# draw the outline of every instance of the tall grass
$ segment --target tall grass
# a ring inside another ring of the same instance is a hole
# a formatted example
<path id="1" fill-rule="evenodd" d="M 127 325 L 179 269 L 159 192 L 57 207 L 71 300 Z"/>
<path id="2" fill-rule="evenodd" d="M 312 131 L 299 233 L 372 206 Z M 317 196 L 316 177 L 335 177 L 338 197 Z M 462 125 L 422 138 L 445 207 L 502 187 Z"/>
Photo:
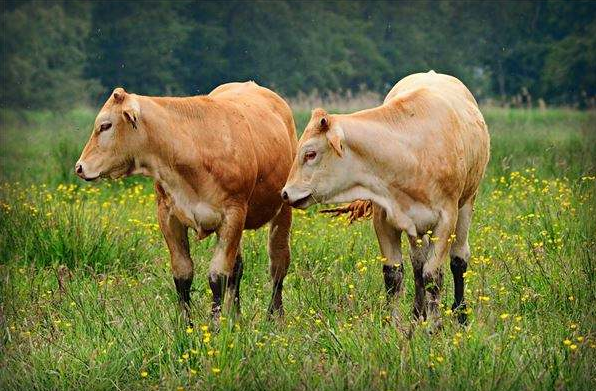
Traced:
<path id="1" fill-rule="evenodd" d="M 267 320 L 266 309 L 271 290 L 267 269 L 266 230 L 245 232 L 243 243 L 245 270 L 242 285 L 242 317 L 235 322 L 226 319 L 218 334 L 209 327 L 210 290 L 206 278 L 213 240 L 191 241 L 196 275 L 192 290 L 194 329 L 187 329 L 179 315 L 165 247 L 156 223 L 154 199 L 149 182 L 133 180 L 64 186 L 55 162 L 26 159 L 60 142 L 49 137 L 45 146 L 21 141 L 19 132 L 37 134 L 41 128 L 60 132 L 59 123 L 84 121 L 49 116 L 11 124 L 1 151 L 4 184 L 0 188 L 0 389 L 283 389 L 552 389 L 583 390 L 595 388 L 595 262 L 596 244 L 594 155 L 591 114 L 568 111 L 537 112 L 485 109 L 491 133 L 493 157 L 477 203 L 470 238 L 473 255 L 466 278 L 470 325 L 459 327 L 451 312 L 452 282 L 447 266 L 442 306 L 445 328 L 431 336 L 423 323 L 416 326 L 410 339 L 388 323 L 378 246 L 370 221 L 348 226 L 344 220 L 317 215 L 316 210 L 295 213 L 291 239 L 292 262 L 284 291 L 286 318 L 272 322 Z M 406 288 L 399 307 L 405 321 L 409 322 L 413 299 L 413 277 L 405 244 Z M 299 129 L 310 114 L 296 114 Z M 86 130 L 72 140 L 84 144 Z M 18 155 L 24 158 L 19 165 L 11 161 Z"/>
<path id="2" fill-rule="evenodd" d="M 0 230 L 3 234 L 0 240 L 0 259 L 11 259 L 40 267 L 65 265 L 69 268 L 85 268 L 89 267 L 98 272 L 116 268 L 130 268 L 140 264 L 147 255 L 146 248 L 139 245 L 146 233 L 117 225 L 130 211 L 117 205 L 102 205 L 88 195 L 85 190 L 74 193 L 75 186 L 61 186 L 56 190 L 50 191 L 45 185 L 40 188 L 33 185 L 27 188 L 15 187 L 6 184 L 0 187 L 0 192 L 11 204 L 2 204 L 3 209 Z"/>

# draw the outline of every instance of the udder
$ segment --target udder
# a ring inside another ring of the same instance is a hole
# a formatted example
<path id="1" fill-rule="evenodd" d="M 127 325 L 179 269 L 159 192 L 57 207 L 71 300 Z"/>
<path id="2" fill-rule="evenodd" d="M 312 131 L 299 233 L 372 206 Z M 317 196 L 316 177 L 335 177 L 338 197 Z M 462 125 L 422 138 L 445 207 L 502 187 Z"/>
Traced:
<path id="1" fill-rule="evenodd" d="M 423 234 L 434 227 L 437 223 L 439 216 L 437 212 L 425 205 L 420 203 L 414 203 L 407 209 L 405 213 L 408 217 L 413 223 L 415 227 L 418 234 Z"/>

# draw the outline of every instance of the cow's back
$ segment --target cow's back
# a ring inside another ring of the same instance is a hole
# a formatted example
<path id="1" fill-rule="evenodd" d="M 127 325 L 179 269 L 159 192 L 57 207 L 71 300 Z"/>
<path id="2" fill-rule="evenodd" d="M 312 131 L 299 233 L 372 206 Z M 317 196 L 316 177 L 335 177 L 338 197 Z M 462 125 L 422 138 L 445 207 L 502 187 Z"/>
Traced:
<path id="1" fill-rule="evenodd" d="M 249 209 L 247 219 L 247 228 L 256 228 L 269 221 L 271 217 L 279 208 L 282 201 L 279 195 L 288 176 L 295 153 L 297 144 L 297 137 L 291 109 L 284 100 L 272 91 L 253 82 L 228 83 L 218 87 L 209 94 L 210 97 L 229 106 L 240 112 L 242 117 L 237 121 L 249 124 L 249 128 L 251 144 L 241 147 L 253 149 L 257 167 L 257 174 L 251 198 L 249 202 Z"/>
<path id="2" fill-rule="evenodd" d="M 436 116 L 452 116 L 455 120 L 445 118 L 441 123 L 450 124 L 450 129 L 437 129 L 433 127 L 419 126 L 420 132 L 428 132 L 423 137 L 427 139 L 424 145 L 431 145 L 436 137 L 435 132 L 448 132 L 445 138 L 453 140 L 454 145 L 440 153 L 447 154 L 458 154 L 457 161 L 465 163 L 462 172 L 459 166 L 455 171 L 460 171 L 464 178 L 457 178 L 464 181 L 460 202 L 464 202 L 476 192 L 489 158 L 489 137 L 486 124 L 475 99 L 471 93 L 463 83 L 455 77 L 431 72 L 410 75 L 399 81 L 392 89 L 385 98 L 384 105 L 391 105 L 400 100 L 411 98 L 420 102 L 407 102 L 410 104 L 437 108 L 427 112 L 426 116 L 434 121 Z M 420 121 L 425 122 L 424 117 Z"/>

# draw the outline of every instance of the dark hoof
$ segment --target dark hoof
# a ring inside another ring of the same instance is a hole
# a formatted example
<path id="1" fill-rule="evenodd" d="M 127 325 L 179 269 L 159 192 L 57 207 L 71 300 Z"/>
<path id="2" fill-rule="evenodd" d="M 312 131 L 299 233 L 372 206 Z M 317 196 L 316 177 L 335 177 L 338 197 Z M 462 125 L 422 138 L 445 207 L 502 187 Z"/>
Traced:
<path id="1" fill-rule="evenodd" d="M 415 307 L 414 306 L 413 313 L 414 320 L 419 321 L 425 320 L 426 318 L 426 312 L 425 310 L 421 310 Z"/>
<path id="2" fill-rule="evenodd" d="M 468 321 L 467 312 L 466 314 L 467 308 L 466 303 L 462 303 L 458 306 L 457 307 L 455 303 L 452 306 L 452 310 L 457 316 L 458 322 L 463 325 L 467 325 Z"/>
<path id="3" fill-rule="evenodd" d="M 278 320 L 283 318 L 284 316 L 284 311 L 283 307 L 276 307 L 278 308 L 269 307 L 268 312 L 268 319 L 271 320 Z"/>
<path id="4" fill-rule="evenodd" d="M 467 325 L 468 323 L 468 318 L 466 313 L 462 312 L 458 314 L 457 319 L 458 317 L 458 322 L 462 325 Z"/>

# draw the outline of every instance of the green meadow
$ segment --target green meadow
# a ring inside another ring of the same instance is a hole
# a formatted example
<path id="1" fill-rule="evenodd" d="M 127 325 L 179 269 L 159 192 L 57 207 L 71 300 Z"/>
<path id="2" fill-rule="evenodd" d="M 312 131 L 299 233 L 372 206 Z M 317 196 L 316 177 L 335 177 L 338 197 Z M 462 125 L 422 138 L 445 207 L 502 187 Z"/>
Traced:
<path id="1" fill-rule="evenodd" d="M 583 390 L 596 389 L 596 217 L 596 146 L 595 113 L 563 109 L 533 110 L 483 108 L 491 136 L 491 160 L 478 197 L 470 235 L 472 258 L 465 279 L 470 324 L 461 327 L 450 310 L 453 297 L 451 273 L 446 259 L 441 331 L 431 334 L 424 323 L 413 325 L 411 335 L 404 335 L 388 322 L 379 250 L 370 220 L 352 224 L 317 213 L 317 208 L 295 212 L 291 238 L 292 260 L 284 291 L 285 317 L 271 322 L 265 313 L 271 292 L 266 247 L 267 228 L 245 232 L 243 246 L 242 316 L 237 320 L 223 319 L 220 331 L 213 330 L 208 319 L 211 295 L 206 276 L 214 238 L 191 242 L 196 276 L 192 288 L 194 328 L 187 328 L 179 311 L 166 247 L 158 227 L 151 181 L 139 177 L 88 184 L 74 177 L 73 166 L 90 133 L 95 111 L 85 108 L 64 113 L 0 110 L 0 390 L 110 389 L 353 390 L 386 389 Z M 405 239 L 405 289 L 399 303 L 404 320 L 410 321 L 413 302 L 413 277 Z M 295 114 L 298 131 L 302 130 L 311 113 L 301 112 Z"/>

